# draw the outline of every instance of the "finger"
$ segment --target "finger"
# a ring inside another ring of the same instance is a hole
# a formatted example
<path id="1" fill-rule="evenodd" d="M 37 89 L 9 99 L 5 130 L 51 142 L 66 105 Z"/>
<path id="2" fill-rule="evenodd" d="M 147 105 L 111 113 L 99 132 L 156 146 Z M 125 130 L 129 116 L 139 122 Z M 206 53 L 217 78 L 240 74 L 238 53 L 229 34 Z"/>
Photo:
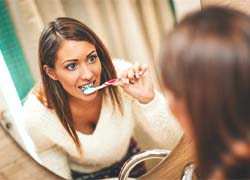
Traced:
<path id="1" fill-rule="evenodd" d="M 129 83 L 128 76 L 128 71 L 124 71 L 121 75 L 121 80 L 123 84 L 128 84 Z"/>
<path id="2" fill-rule="evenodd" d="M 140 67 L 139 75 L 142 76 L 146 73 L 148 69 L 148 65 L 146 64 L 142 64 Z"/>
<path id="3" fill-rule="evenodd" d="M 122 87 L 129 83 L 127 79 L 125 78 L 121 78 L 121 80 L 114 85 L 117 86 L 121 86 Z"/>
<path id="4" fill-rule="evenodd" d="M 135 75 L 135 71 L 132 67 L 128 69 L 127 73 L 127 77 L 130 79 L 134 79 Z"/>
<path id="5" fill-rule="evenodd" d="M 134 66 L 135 72 L 135 76 L 137 79 L 141 76 L 139 75 L 140 69 L 141 67 L 139 66 L 141 66 L 137 61 Z"/>
<path id="6" fill-rule="evenodd" d="M 133 83 L 134 77 L 134 69 L 133 68 L 129 68 L 127 71 L 127 76 L 125 81 L 127 85 L 128 84 Z"/>

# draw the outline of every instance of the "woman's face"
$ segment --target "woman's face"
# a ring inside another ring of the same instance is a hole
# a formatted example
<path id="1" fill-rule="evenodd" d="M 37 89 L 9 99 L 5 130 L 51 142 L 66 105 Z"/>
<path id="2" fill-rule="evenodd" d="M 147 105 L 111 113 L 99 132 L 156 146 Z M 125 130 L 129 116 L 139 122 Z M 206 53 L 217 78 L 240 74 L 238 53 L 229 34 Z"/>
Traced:
<path id="1" fill-rule="evenodd" d="M 63 87 L 68 93 L 71 98 L 76 98 L 81 100 L 88 101 L 95 99 L 98 93 L 98 91 L 88 95 L 84 94 L 81 89 L 85 86 L 91 84 L 94 86 L 100 85 L 102 68 L 101 63 L 97 54 L 95 46 L 86 41 L 81 41 L 67 40 L 63 42 L 56 55 L 55 68 L 53 69 L 49 68 L 45 69 L 47 73 L 51 78 L 60 82 Z"/>

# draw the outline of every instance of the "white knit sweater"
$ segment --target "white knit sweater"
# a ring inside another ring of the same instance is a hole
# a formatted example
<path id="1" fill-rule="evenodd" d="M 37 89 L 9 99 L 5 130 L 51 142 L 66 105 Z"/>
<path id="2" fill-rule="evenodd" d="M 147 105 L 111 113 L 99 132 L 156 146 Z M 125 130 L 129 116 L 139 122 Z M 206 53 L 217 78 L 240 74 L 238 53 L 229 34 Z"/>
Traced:
<path id="1" fill-rule="evenodd" d="M 36 151 L 43 165 L 55 173 L 67 179 L 71 179 L 70 173 L 70 169 L 87 173 L 97 171 L 120 161 L 125 156 L 131 138 L 134 134 L 135 127 L 143 128 L 151 137 L 156 144 L 161 144 L 164 148 L 172 149 L 177 143 L 182 135 L 182 131 L 177 123 L 168 110 L 166 101 L 162 95 L 155 90 L 156 96 L 149 104 L 141 104 L 121 91 L 124 105 L 124 116 L 121 115 L 118 110 L 113 111 L 111 100 L 108 98 L 103 102 L 101 111 L 97 126 L 93 134 L 89 135 L 77 132 L 84 151 L 84 157 L 83 161 L 80 161 L 79 154 L 73 141 L 60 122 L 55 112 L 43 106 L 34 94 L 29 94 L 24 105 L 24 109 L 25 119 L 23 123 L 28 133 L 31 137 L 35 145 Z"/>

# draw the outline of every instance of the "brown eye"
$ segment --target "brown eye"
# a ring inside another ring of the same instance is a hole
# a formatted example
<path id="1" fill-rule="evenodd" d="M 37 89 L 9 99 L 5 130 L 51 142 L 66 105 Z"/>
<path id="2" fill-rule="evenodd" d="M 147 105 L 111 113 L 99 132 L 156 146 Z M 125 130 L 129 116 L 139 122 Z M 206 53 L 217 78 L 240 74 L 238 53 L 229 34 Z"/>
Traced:
<path id="1" fill-rule="evenodd" d="M 92 55 L 87 59 L 89 60 L 87 60 L 89 64 L 94 63 L 96 61 L 97 55 Z"/>
<path id="2" fill-rule="evenodd" d="M 77 65 L 74 63 L 68 65 L 67 64 L 66 69 L 73 71 L 72 70 L 76 69 Z"/>

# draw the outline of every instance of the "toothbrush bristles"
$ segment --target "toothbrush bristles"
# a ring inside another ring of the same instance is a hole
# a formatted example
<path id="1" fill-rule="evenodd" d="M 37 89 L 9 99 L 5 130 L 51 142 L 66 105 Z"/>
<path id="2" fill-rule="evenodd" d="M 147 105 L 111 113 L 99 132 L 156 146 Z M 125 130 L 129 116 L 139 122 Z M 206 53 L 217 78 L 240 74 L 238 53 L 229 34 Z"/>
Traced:
<path id="1" fill-rule="evenodd" d="M 90 88 L 93 88 L 94 87 L 93 84 L 88 84 L 90 85 L 87 85 L 83 87 L 82 86 L 82 90 L 83 92 Z"/>

